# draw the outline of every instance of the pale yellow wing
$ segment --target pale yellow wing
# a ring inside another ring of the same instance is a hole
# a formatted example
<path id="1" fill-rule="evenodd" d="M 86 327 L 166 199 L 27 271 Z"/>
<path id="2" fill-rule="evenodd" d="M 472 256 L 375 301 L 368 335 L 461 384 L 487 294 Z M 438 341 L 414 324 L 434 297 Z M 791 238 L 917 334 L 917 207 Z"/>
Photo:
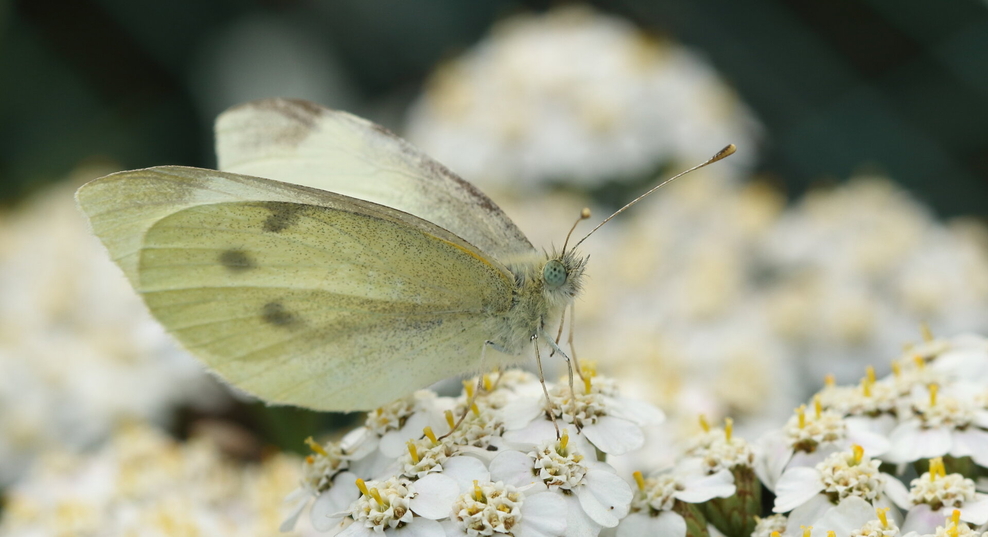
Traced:
<path id="1" fill-rule="evenodd" d="M 493 257 L 503 260 L 535 251 L 530 242 L 498 206 L 478 189 L 411 145 L 380 126 L 344 112 L 327 109 L 310 102 L 284 99 L 266 99 L 237 106 L 220 115 L 216 123 L 216 140 L 219 169 L 304 185 L 382 204 L 414 215 L 445 228 Z"/>
<path id="2" fill-rule="evenodd" d="M 482 342 L 500 333 L 497 316 L 510 308 L 514 282 L 509 272 L 463 240 L 437 226 L 395 210 L 343 196 L 257 178 L 190 168 L 167 167 L 114 174 L 83 186 L 77 196 L 94 229 L 145 300 L 154 316 L 189 350 L 231 384 L 270 402 L 327 410 L 371 409 L 443 378 L 477 370 Z"/>

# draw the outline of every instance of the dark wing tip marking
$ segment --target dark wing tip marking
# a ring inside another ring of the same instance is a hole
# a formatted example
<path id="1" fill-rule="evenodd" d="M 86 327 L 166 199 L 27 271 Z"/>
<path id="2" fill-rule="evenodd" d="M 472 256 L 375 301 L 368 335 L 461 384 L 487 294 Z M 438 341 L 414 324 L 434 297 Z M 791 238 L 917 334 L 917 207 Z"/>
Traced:
<path id="1" fill-rule="evenodd" d="M 271 213 L 265 221 L 263 225 L 264 231 L 277 233 L 296 224 L 299 219 L 302 207 L 296 204 L 280 202 L 267 202 L 261 204 L 264 208 L 268 209 Z"/>
<path id="2" fill-rule="evenodd" d="M 256 267 L 254 260 L 248 255 L 246 251 L 239 249 L 230 249 L 222 252 L 219 257 L 219 263 L 232 272 L 242 272 Z"/>
<path id="3" fill-rule="evenodd" d="M 269 302 L 263 306 L 262 310 L 261 317 L 264 322 L 274 326 L 283 327 L 289 327 L 297 324 L 301 322 L 297 315 L 286 309 L 284 305 L 279 302 Z"/>
<path id="4" fill-rule="evenodd" d="M 317 122 L 317 118 L 327 111 L 324 107 L 312 102 L 300 99 L 274 98 L 269 98 L 250 102 L 233 108 L 230 110 L 238 109 L 242 107 L 252 107 L 259 110 L 268 110 L 279 114 L 309 129 L 315 128 Z"/>

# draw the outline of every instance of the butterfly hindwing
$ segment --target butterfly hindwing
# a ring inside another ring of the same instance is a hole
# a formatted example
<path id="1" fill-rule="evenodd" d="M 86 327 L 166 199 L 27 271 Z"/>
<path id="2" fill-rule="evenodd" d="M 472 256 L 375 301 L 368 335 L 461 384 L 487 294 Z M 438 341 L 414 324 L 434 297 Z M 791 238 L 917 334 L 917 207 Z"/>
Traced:
<path id="1" fill-rule="evenodd" d="M 508 271 L 462 240 L 433 224 L 388 208 L 336 195 L 261 179 L 188 168 L 164 168 L 114 174 L 83 187 L 78 196 L 96 231 L 143 297 L 152 313 L 182 344 L 233 385 L 273 403 L 291 404 L 324 410 L 370 409 L 444 377 L 477 369 L 482 343 L 497 331 L 496 317 L 511 306 L 513 281 Z"/>

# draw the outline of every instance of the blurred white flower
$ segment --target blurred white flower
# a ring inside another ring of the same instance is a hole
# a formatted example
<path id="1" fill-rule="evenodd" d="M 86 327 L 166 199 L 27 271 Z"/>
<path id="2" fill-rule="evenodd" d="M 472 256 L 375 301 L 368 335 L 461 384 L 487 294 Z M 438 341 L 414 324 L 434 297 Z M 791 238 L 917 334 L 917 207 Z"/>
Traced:
<path id="1" fill-rule="evenodd" d="M 901 522 L 901 516 L 895 504 L 906 504 L 908 494 L 903 484 L 893 477 L 879 471 L 880 460 L 869 458 L 859 445 L 850 450 L 834 453 L 813 467 L 800 466 L 786 469 L 775 486 L 776 498 L 773 511 L 777 513 L 788 513 L 788 535 L 799 535 L 795 529 L 804 526 L 813 528 L 812 537 L 823 537 L 829 531 L 844 531 L 861 526 L 873 519 L 876 508 L 889 508 L 893 519 L 897 524 Z"/>
<path id="2" fill-rule="evenodd" d="M 11 537 L 47 535 L 70 535 L 82 537 L 106 535 L 175 535 L 179 530 L 184 535 L 227 535 L 232 536 L 275 535 L 288 507 L 280 499 L 299 481 L 298 458 L 280 454 L 270 456 L 259 464 L 241 464 L 225 457 L 211 441 L 201 438 L 179 443 L 148 426 L 134 425 L 119 429 L 108 443 L 97 452 L 85 456 L 62 451 L 52 451 L 42 457 L 25 478 L 7 490 L 4 513 L 0 523 L 0 534 Z M 291 535 L 317 535 L 306 524 L 301 524 Z"/>
<path id="3" fill-rule="evenodd" d="M 890 432 L 889 439 L 894 447 L 882 457 L 893 463 L 904 463 L 922 459 L 946 456 L 959 457 L 969 457 L 980 466 L 988 467 L 988 411 L 974 396 L 984 393 L 984 385 L 958 382 L 948 386 L 945 395 L 940 395 L 941 386 L 937 384 L 916 387 L 902 413 L 899 424 Z"/>
<path id="4" fill-rule="evenodd" d="M 958 513 L 958 520 L 969 523 L 974 526 L 980 526 L 988 522 L 988 494 L 976 492 L 974 481 L 959 474 L 947 474 L 942 458 L 933 458 L 929 464 L 929 471 L 912 481 L 909 493 L 909 507 L 902 528 L 904 532 L 914 531 L 925 534 L 934 532 L 936 527 L 946 518 L 951 516 L 956 509 Z"/>
<path id="5" fill-rule="evenodd" d="M 630 514 L 622 520 L 617 529 L 617 537 L 633 537 L 641 535 L 652 535 L 664 537 L 682 537 L 686 535 L 687 523 L 681 514 L 674 509 L 677 503 L 699 504 L 715 498 L 725 498 L 735 494 L 734 476 L 727 470 L 721 470 L 712 474 L 706 473 L 701 462 L 696 459 L 686 459 L 671 470 L 660 473 L 645 479 L 639 471 L 635 475 L 638 488 L 632 501 Z"/>
<path id="6" fill-rule="evenodd" d="M 836 452 L 848 450 L 854 445 L 859 446 L 870 456 L 879 456 L 889 450 L 889 441 L 883 436 L 870 430 L 866 422 L 843 417 L 834 411 L 823 410 L 820 401 L 816 399 L 813 411 L 807 412 L 805 405 L 796 409 L 795 415 L 790 418 L 783 429 L 766 433 L 759 441 L 755 468 L 762 480 L 770 490 L 776 490 L 777 483 L 788 469 L 800 467 L 811 467 Z"/>
<path id="7" fill-rule="evenodd" d="M 83 167 L 72 178 L 72 182 L 43 191 L 9 214 L 0 217 L 0 409 L 0 486 L 21 475 L 38 452 L 51 447 L 79 450 L 99 444 L 122 422 L 148 420 L 167 425 L 175 408 L 184 405 L 213 409 L 227 402 L 225 394 L 196 361 L 177 347 L 154 320 L 96 238 L 92 236 L 84 216 L 76 209 L 73 194 L 76 183 L 102 175 L 107 169 Z"/>
<path id="8" fill-rule="evenodd" d="M 406 130 L 409 139 L 452 169 L 489 189 L 494 185 L 525 185 L 551 181 L 592 185 L 608 180 L 643 176 L 665 164 L 701 161 L 732 141 L 745 150 L 726 164 L 727 168 L 744 169 L 752 165 L 759 128 L 737 96 L 700 55 L 671 42 L 654 40 L 624 20 L 581 6 L 569 6 L 540 15 L 517 16 L 497 24 L 488 37 L 460 57 L 440 67 L 427 84 L 426 92 L 410 111 Z"/>

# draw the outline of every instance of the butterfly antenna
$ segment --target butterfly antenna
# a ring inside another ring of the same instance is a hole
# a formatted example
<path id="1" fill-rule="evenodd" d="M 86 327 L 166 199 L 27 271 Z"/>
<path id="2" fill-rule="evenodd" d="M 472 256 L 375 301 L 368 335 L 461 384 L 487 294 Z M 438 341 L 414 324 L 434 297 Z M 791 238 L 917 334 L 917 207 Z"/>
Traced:
<path id="1" fill-rule="evenodd" d="M 589 208 L 584 208 L 581 212 L 580 216 L 574 223 L 568 233 L 564 242 L 562 250 L 562 254 L 565 254 L 568 242 L 573 232 L 578 224 L 583 220 L 587 219 L 591 216 L 591 212 Z"/>
<path id="2" fill-rule="evenodd" d="M 723 159 L 735 153 L 737 147 L 733 144 L 730 144 L 706 161 L 682 172 L 662 182 L 630 202 L 615 212 L 604 220 L 594 228 L 573 247 L 577 247 L 601 227 L 613 218 L 641 200 L 667 184 L 682 176 Z"/>

